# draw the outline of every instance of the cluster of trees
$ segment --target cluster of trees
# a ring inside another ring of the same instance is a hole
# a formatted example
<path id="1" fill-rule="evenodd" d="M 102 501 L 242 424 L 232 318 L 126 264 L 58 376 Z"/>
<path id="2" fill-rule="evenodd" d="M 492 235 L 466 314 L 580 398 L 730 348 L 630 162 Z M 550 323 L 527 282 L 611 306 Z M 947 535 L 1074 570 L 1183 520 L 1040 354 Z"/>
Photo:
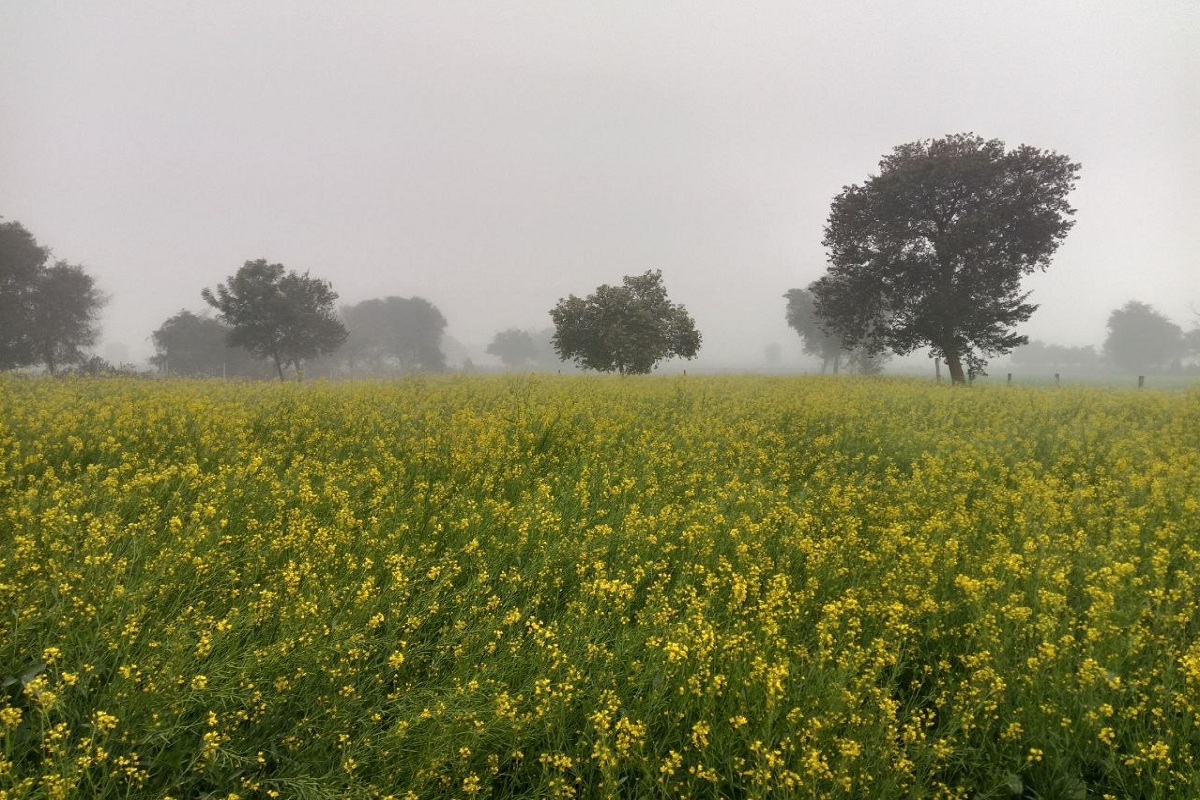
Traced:
<path id="1" fill-rule="evenodd" d="M 1093 346 L 1071 347 L 1034 341 L 1013 350 L 1010 358 L 1014 365 L 1057 370 L 1063 368 L 1092 369 L 1106 367 L 1129 372 L 1144 373 L 1183 368 L 1186 360 L 1200 361 L 1200 314 L 1197 315 L 1197 326 L 1188 332 L 1150 305 L 1137 301 L 1131 301 L 1111 312 L 1107 322 L 1107 335 L 1099 354 Z"/>
<path id="2" fill-rule="evenodd" d="M 257 359 L 247 350 L 229 344 L 231 328 L 219 320 L 183 309 L 166 320 L 151 336 L 156 353 L 149 360 L 162 374 L 199 377 L 265 377 L 269 372 L 266 362 Z"/>
<path id="3" fill-rule="evenodd" d="M 1023 145 L 1015 148 L 968 133 L 902 144 L 880 160 L 878 172 L 834 197 L 823 237 L 829 260 L 826 274 L 804 288 L 787 291 L 787 322 L 803 340 L 804 351 L 822 359 L 823 369 L 877 373 L 890 353 L 905 354 L 923 347 L 945 363 L 955 384 L 984 371 L 989 357 L 1013 351 L 1016 363 L 1084 366 L 1097 360 L 1094 350 L 1030 343 L 1014 329 L 1036 310 L 1019 284 L 1033 270 L 1044 270 L 1074 224 L 1068 199 L 1081 167 L 1063 155 Z M 154 333 L 155 364 L 176 374 L 255 374 L 267 362 L 282 381 L 285 371 L 333 354 L 349 368 L 376 372 L 445 369 L 442 342 L 447 321 L 435 306 L 422 298 L 386 297 L 335 310 L 337 295 L 328 282 L 261 260 L 247 262 L 235 275 L 201 296 L 217 312 L 215 320 L 181 310 Z M 632 374 L 647 373 L 665 358 L 697 356 L 702 338 L 686 308 L 670 301 L 658 270 L 600 286 L 588 297 L 567 296 L 550 311 L 554 328 L 538 332 L 513 329 L 498 332 L 486 350 L 512 369 L 572 363 L 584 369 Z M 103 300 L 82 268 L 56 261 L 17 223 L 0 224 L 0 368 L 42 363 L 52 372 L 64 364 L 79 361 L 96 336 L 95 316 Z M 1111 314 L 1104 354 L 1117 367 L 1139 370 L 1165 366 L 1200 348 L 1200 330 L 1188 333 L 1144 303 L 1132 302 Z"/>
<path id="4" fill-rule="evenodd" d="M 151 362 L 168 374 L 261 376 L 268 364 L 281 381 L 289 369 L 299 377 L 305 364 L 333 356 L 348 369 L 377 372 L 445 369 L 445 358 L 439 346 L 447 323 L 440 311 L 424 298 L 386 297 L 335 309 L 338 296 L 328 281 L 285 269 L 283 265 L 262 260 L 247 261 L 237 273 L 213 289 L 203 289 L 202 298 L 218 313 L 214 319 L 183 310 L 171 317 L 151 336 L 157 351 Z"/>
<path id="5" fill-rule="evenodd" d="M 65 366 L 81 364 L 88 358 L 85 350 L 96 342 L 98 335 L 97 317 L 106 299 L 97 288 L 93 278 L 80 266 L 52 259 L 52 251 L 38 243 L 33 235 L 16 221 L 0 223 L 0 370 L 42 365 L 53 374 Z"/>
<path id="6" fill-rule="evenodd" d="M 300 375 L 304 363 L 333 355 L 350 370 L 363 369 L 372 372 L 445 369 L 446 363 L 442 345 L 447 320 L 433 304 L 422 298 L 391 297 L 369 300 L 334 311 L 337 295 L 328 282 L 261 260 L 249 261 L 225 282 L 201 295 L 218 313 L 213 319 L 184 310 L 169 318 L 152 336 L 156 351 L 153 361 L 162 370 L 181 375 L 256 375 L 269 362 L 281 381 L 289 369 Z M 603 285 L 585 299 L 569 295 L 550 312 L 556 326 L 537 332 L 509 329 L 498 333 L 486 350 L 511 368 L 554 367 L 571 361 L 582 368 L 631 374 L 650 372 L 664 357 L 693 358 L 702 339 L 685 307 L 669 302 L 660 271 L 625 277 L 620 287 Z"/>

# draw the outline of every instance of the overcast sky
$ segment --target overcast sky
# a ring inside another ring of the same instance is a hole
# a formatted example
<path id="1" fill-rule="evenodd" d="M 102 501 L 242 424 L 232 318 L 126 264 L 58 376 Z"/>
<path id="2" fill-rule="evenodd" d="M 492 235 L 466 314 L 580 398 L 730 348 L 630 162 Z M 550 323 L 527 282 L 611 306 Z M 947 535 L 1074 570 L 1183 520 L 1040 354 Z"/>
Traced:
<path id="1" fill-rule="evenodd" d="M 657 2 L 653 0 L 464 2 L 131 2 L 54 0 L 0 5 L 0 217 L 21 222 L 58 257 L 86 266 L 111 298 L 103 319 L 106 340 L 126 343 L 135 359 L 150 354 L 149 333 L 180 308 L 203 310 L 200 293 L 260 256 L 330 280 L 345 303 L 389 295 L 426 297 L 448 317 L 448 334 L 479 350 L 502 328 L 544 328 L 558 298 L 659 268 L 673 300 L 688 306 L 704 336 L 705 361 L 761 363 L 766 344 L 779 342 L 789 360 L 800 360 L 798 340 L 784 322 L 784 292 L 819 277 L 824 267 L 822 232 L 831 200 L 845 184 L 862 183 L 894 145 L 963 131 L 1064 153 L 1082 164 L 1075 226 L 1048 271 L 1027 280 L 1040 309 L 1022 330 L 1034 338 L 1069 345 L 1101 344 L 1108 313 L 1132 298 L 1149 302 L 1188 328 L 1200 307 L 1200 1 L 1120 2 Z"/>

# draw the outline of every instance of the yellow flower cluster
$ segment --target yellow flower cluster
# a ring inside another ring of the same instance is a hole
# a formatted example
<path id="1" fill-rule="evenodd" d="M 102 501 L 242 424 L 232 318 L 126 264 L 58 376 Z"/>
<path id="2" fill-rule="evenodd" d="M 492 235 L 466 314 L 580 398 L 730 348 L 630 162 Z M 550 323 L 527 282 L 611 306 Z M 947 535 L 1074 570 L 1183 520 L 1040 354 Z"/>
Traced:
<path id="1" fill-rule="evenodd" d="M 0 797 L 698 797 L 1200 797 L 1200 393 L 983 386 L 962 390 L 905 380 L 652 377 L 418 377 L 386 383 L 289 385 L 101 380 L 0 380 Z"/>

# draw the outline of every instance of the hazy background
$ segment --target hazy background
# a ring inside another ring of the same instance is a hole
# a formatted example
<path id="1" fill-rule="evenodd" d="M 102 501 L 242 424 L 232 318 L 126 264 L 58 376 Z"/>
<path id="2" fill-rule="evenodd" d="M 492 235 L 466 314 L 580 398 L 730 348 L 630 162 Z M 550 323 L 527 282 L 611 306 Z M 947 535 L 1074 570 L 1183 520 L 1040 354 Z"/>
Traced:
<path id="1" fill-rule="evenodd" d="M 345 303 L 389 295 L 426 297 L 446 314 L 449 334 L 479 353 L 501 328 L 546 328 L 555 301 L 648 269 L 662 269 L 672 299 L 687 306 L 704 335 L 703 365 L 760 365 L 767 343 L 782 344 L 785 362 L 800 363 L 799 338 L 785 325 L 783 291 L 809 283 L 823 272 L 822 230 L 832 197 L 846 184 L 862 182 L 893 145 L 963 131 L 1065 153 L 1084 166 L 1074 202 L 1077 222 L 1049 272 L 1027 282 L 1041 308 L 1023 330 L 1034 338 L 1066 345 L 1101 344 L 1109 312 L 1130 299 L 1142 299 L 1190 329 L 1200 306 L 1200 6 L 1195 0 L 1124 2 L 562 2 L 76 2 L 6 2 L 0 10 L 0 214 L 22 223 L 57 256 L 86 266 L 111 298 L 103 319 L 105 341 L 126 343 L 132 360 L 151 354 L 150 333 L 179 308 L 203 309 L 200 293 L 260 256 L 332 281 Z"/>

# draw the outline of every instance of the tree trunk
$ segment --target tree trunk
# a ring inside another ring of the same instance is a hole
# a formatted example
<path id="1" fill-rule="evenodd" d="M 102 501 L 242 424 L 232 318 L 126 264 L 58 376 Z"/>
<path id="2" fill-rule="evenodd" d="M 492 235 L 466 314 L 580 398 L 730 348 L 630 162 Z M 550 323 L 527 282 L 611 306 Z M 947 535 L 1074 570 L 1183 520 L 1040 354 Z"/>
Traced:
<path id="1" fill-rule="evenodd" d="M 285 378 L 284 377 L 282 361 L 278 355 L 272 357 L 277 369 L 277 373 L 280 381 L 284 382 Z"/>
<path id="2" fill-rule="evenodd" d="M 840 369 L 840 364 L 841 354 L 839 353 L 833 357 L 833 374 L 838 376 Z"/>
<path id="3" fill-rule="evenodd" d="M 953 384 L 966 384 L 966 379 L 959 355 L 953 351 L 946 351 L 946 363 Z"/>

